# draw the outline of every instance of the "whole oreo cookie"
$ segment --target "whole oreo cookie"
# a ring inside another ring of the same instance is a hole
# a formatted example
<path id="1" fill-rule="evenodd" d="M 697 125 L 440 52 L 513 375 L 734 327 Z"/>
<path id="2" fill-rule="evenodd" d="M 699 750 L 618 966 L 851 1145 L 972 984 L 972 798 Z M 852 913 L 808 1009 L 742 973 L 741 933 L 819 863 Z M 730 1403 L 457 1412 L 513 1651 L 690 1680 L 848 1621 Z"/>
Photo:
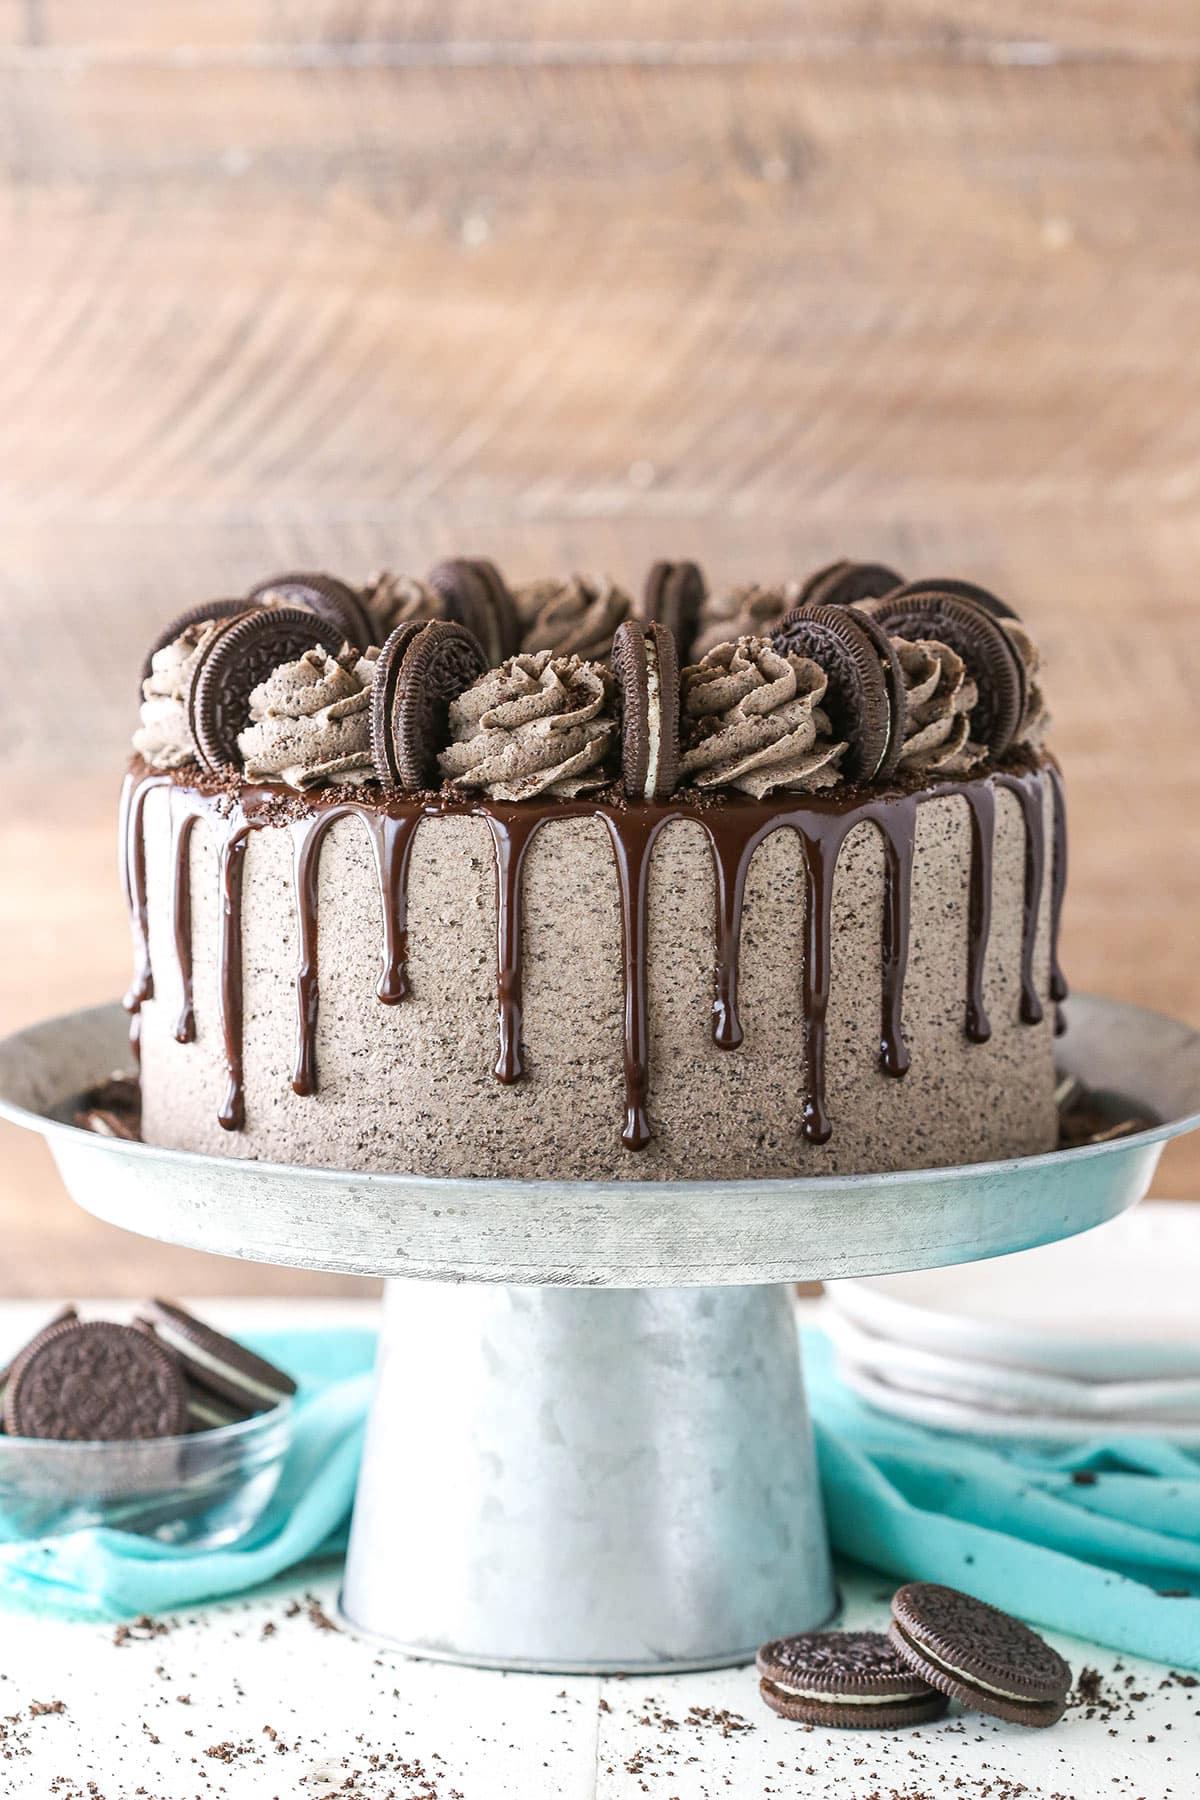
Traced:
<path id="1" fill-rule="evenodd" d="M 641 617 L 645 623 L 657 623 L 666 627 L 674 639 L 678 664 L 690 664 L 692 650 L 706 598 L 706 584 L 699 566 L 691 561 L 671 562 L 658 560 L 649 570 L 642 594 Z"/>
<path id="2" fill-rule="evenodd" d="M 151 675 L 154 655 L 171 644 L 187 630 L 194 626 L 240 616 L 253 608 L 253 603 L 244 600 L 222 599 L 195 606 L 178 615 L 159 634 L 146 654 L 139 683 L 139 698 L 142 693 L 142 685 Z"/>
<path id="3" fill-rule="evenodd" d="M 879 781 L 888 780 L 896 772 L 903 748 L 907 713 L 907 688 L 901 663 L 890 636 L 872 617 L 852 601 L 834 603 L 855 606 L 853 621 L 874 645 L 886 689 L 889 709 L 889 732 L 887 748 L 873 778 Z M 794 609 L 781 620 L 773 636 L 777 647 L 785 643 L 794 626 L 798 625 L 803 636 L 803 623 L 813 602 Z"/>
<path id="4" fill-rule="evenodd" d="M 485 559 L 455 558 L 436 563 L 428 574 L 425 581 L 442 599 L 448 619 L 463 626 L 479 640 L 488 659 L 487 667 L 498 667 L 519 648 L 520 628 L 515 603 L 496 565 Z"/>
<path id="5" fill-rule="evenodd" d="M 296 1384 L 288 1375 L 242 1345 L 211 1328 L 172 1302 L 156 1298 L 147 1305 L 140 1319 L 179 1362 L 190 1383 L 232 1403 L 236 1411 L 255 1413 L 270 1409 L 296 1393 Z"/>
<path id="6" fill-rule="evenodd" d="M 778 649 L 810 658 L 824 670 L 828 684 L 821 706 L 829 714 L 836 736 L 845 740 L 848 747 L 841 767 L 850 781 L 876 780 L 889 766 L 903 737 L 903 712 L 894 728 L 892 696 L 896 675 L 889 665 L 886 677 L 877 634 L 871 633 L 857 612 L 845 606 L 807 605 L 788 614 L 776 630 L 773 641 Z"/>
<path id="7" fill-rule="evenodd" d="M 439 784 L 437 757 L 449 739 L 448 712 L 451 702 L 491 666 L 477 637 L 462 624 L 447 621 L 406 622 L 389 636 L 379 655 L 372 683 L 371 712 L 371 748 L 376 771 L 384 784 L 412 791 L 434 788 Z"/>
<path id="8" fill-rule="evenodd" d="M 901 585 L 903 578 L 886 565 L 842 559 L 814 572 L 802 585 L 797 602 L 798 607 L 808 604 L 844 605 L 885 595 Z"/>
<path id="9" fill-rule="evenodd" d="M 913 1583 L 900 1588 L 893 1597 L 890 1642 L 907 1665 L 929 1685 L 977 1710 L 1019 1724 L 1042 1727 L 1054 1724 L 1064 1713 L 1071 1677 L 1069 1666 L 1036 1632 L 1002 1611 L 957 1590 L 933 1583 Z"/>
<path id="10" fill-rule="evenodd" d="M 931 593 L 944 593 L 973 601 L 997 619 L 1019 620 L 1019 613 L 989 590 L 972 582 L 958 578 L 921 578 L 898 586 L 895 591 L 886 593 L 888 598 L 920 596 Z"/>
<path id="11" fill-rule="evenodd" d="M 366 650 L 372 644 L 373 626 L 359 595 L 346 583 L 333 576 L 319 572 L 290 572 L 259 583 L 250 590 L 249 600 L 260 605 L 272 594 L 296 607 L 303 607 L 329 621 L 340 630 L 341 638 L 360 650 Z"/>
<path id="12" fill-rule="evenodd" d="M 881 599 L 863 602 L 861 610 L 872 615 L 890 635 L 912 640 L 926 639 L 941 642 L 957 652 L 976 684 L 979 696 L 971 717 L 971 734 L 998 757 L 1012 744 L 1024 713 L 1026 698 L 1026 675 L 1022 662 L 994 617 L 972 598 L 945 592 L 900 590 Z"/>
<path id="13" fill-rule="evenodd" d="M 291 608 L 271 607 L 244 613 L 227 621 L 207 647 L 192 676 L 188 699 L 189 730 L 201 762 L 212 771 L 237 764 L 237 736 L 249 723 L 249 695 L 277 666 L 297 660 L 317 644 L 336 656 L 345 639 L 340 627 L 322 614 Z"/>
<path id="14" fill-rule="evenodd" d="M 833 1631 L 808 1633 L 769 1642 L 760 1648 L 756 1659 L 762 1697 L 770 1708 L 785 1718 L 818 1725 L 858 1728 L 897 1728 L 940 1718 L 947 1710 L 947 1697 L 914 1674 L 882 1633 Z"/>
<path id="15" fill-rule="evenodd" d="M 623 784 L 627 797 L 634 800 L 665 800 L 672 794 L 679 778 L 679 729 L 680 707 L 679 661 L 673 634 L 661 623 L 626 620 L 618 628 L 613 639 L 611 662 L 620 690 Z"/>
<path id="16" fill-rule="evenodd" d="M 117 1441 L 172 1436 L 186 1431 L 187 1413 L 184 1377 L 173 1355 L 149 1335 L 133 1326 L 68 1320 L 40 1335 L 20 1354 L 12 1368 L 5 1393 L 4 1418 L 6 1432 L 14 1436 L 73 1441 Z"/>

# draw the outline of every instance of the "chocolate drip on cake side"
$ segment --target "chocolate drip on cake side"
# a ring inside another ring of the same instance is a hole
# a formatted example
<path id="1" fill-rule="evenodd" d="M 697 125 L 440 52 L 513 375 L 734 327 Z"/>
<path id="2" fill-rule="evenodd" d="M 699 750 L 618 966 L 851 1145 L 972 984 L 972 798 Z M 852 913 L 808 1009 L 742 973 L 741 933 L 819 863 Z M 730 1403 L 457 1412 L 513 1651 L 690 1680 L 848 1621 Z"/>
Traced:
<path id="1" fill-rule="evenodd" d="M 1068 998 L 1069 988 L 1060 963 L 1059 948 L 1061 918 L 1067 878 L 1068 844 L 1064 785 L 1061 771 L 1055 761 L 1049 759 L 1045 768 L 1053 799 L 1053 824 L 1051 890 L 1050 965 L 1049 996 L 1055 1007 L 1055 1030 L 1057 1035 L 1065 1031 L 1066 1021 L 1061 1003 Z"/>
<path id="2" fill-rule="evenodd" d="M 738 1008 L 738 966 L 746 881 L 754 853 L 776 829 L 793 829 L 803 841 L 807 906 L 803 988 L 806 1088 L 802 1133 L 814 1145 L 827 1141 L 833 1129 L 826 1098 L 826 1031 L 832 984 L 833 898 L 840 852 L 855 827 L 869 821 L 883 838 L 885 868 L 881 927 L 880 1068 L 899 1079 L 911 1065 L 903 1024 L 917 809 L 925 800 L 953 796 L 967 801 L 971 826 L 964 1031 L 976 1043 L 991 1035 L 982 993 L 992 905 L 996 785 L 1012 790 L 1021 808 L 1026 840 L 1021 973 L 1021 1019 L 1033 1025 L 1043 1014 L 1032 972 L 1045 863 L 1044 810 L 1047 781 L 1055 795 L 1051 905 L 1051 995 L 1066 989 L 1057 965 L 1057 932 L 1066 875 L 1065 819 L 1057 770 L 1043 769 L 996 771 L 989 780 L 947 780 L 910 793 L 885 793 L 847 801 L 820 797 L 789 804 L 733 801 L 707 810 L 673 803 L 621 806 L 586 799 L 501 806 L 452 800 L 375 803 L 321 799 L 291 826 L 299 945 L 296 976 L 297 1042 L 292 1085 L 301 1096 L 317 1091 L 315 1038 L 319 1007 L 319 863 L 326 832 L 339 817 L 359 817 L 370 835 L 379 885 L 384 939 L 376 997 L 393 1005 L 408 995 L 407 875 L 417 827 L 425 820 L 464 815 L 484 818 L 492 838 L 496 879 L 497 1079 L 507 1085 L 522 1078 L 522 879 L 528 848 L 541 825 L 551 818 L 595 819 L 607 829 L 614 858 L 622 920 L 625 1112 L 622 1141 L 631 1151 L 643 1148 L 652 1138 L 646 1109 L 650 1087 L 647 946 L 650 862 L 659 833 L 674 820 L 698 823 L 707 836 L 717 897 L 712 1040 L 722 1050 L 737 1050 L 744 1038 Z M 184 1043 L 195 1036 L 192 986 L 190 837 L 197 818 L 207 816 L 217 837 L 219 872 L 219 1002 L 228 1086 L 218 1116 L 223 1128 L 237 1131 L 244 1125 L 242 895 L 246 851 L 252 833 L 270 822 L 270 789 L 245 788 L 241 805 L 172 783 L 171 806 L 172 919 L 183 1001 L 175 1036 Z M 130 774 L 122 799 L 122 873 L 134 937 L 134 978 L 126 1002 L 135 1016 L 153 992 L 147 913 L 144 807 L 148 791 L 171 782 L 165 774 Z"/>
<path id="3" fill-rule="evenodd" d="M 994 778 L 996 785 L 1005 788 L 1016 796 L 1022 811 L 1025 834 L 1025 855 L 1021 965 L 1021 988 L 1020 1017 L 1025 1024 L 1039 1024 L 1045 1014 L 1034 979 L 1033 962 L 1044 875 L 1045 848 L 1044 785 L 1039 774 L 1033 771 L 1016 774 L 1000 771 Z"/>

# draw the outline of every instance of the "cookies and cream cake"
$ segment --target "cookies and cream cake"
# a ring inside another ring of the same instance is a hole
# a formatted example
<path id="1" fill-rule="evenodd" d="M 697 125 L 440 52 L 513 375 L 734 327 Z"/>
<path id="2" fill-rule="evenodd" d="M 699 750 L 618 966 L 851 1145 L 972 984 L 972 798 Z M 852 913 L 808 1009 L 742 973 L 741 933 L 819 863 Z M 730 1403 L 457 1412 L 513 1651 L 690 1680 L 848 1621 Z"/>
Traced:
<path id="1" fill-rule="evenodd" d="M 1066 868 L 1062 782 L 1043 746 L 1046 723 L 1035 643 L 1009 607 L 982 589 L 951 579 L 909 582 L 880 565 L 837 563 L 804 582 L 709 593 L 694 563 L 656 564 L 637 603 L 609 580 L 579 575 L 510 588 L 492 563 L 456 559 L 420 577 L 379 574 L 361 587 L 305 572 L 272 578 L 241 599 L 201 604 L 165 627 L 148 659 L 119 829 L 136 956 L 129 1005 L 140 1050 L 143 1136 L 154 1144 L 285 1162 L 439 1175 L 589 1178 L 747 1178 L 929 1166 L 1044 1151 L 1056 1143 L 1052 1039 L 1063 984 L 1055 949 Z"/>

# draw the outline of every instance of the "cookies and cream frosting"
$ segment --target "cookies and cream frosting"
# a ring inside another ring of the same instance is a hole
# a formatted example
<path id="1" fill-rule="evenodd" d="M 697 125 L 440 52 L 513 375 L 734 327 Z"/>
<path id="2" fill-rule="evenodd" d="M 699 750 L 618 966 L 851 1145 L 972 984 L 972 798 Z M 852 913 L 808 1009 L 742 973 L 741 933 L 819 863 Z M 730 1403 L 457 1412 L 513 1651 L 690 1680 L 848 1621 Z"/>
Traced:
<path id="1" fill-rule="evenodd" d="M 841 778 L 838 765 L 847 745 L 835 742 L 829 718 L 819 705 L 828 686 L 824 671 L 811 659 L 778 650 L 765 637 L 747 636 L 717 647 L 698 663 L 682 671 L 681 775 L 683 782 L 706 788 L 733 788 L 759 799 L 774 792 L 810 792 L 836 785 Z"/>
<path id="2" fill-rule="evenodd" d="M 574 574 L 565 579 L 551 578 L 536 580 L 513 590 L 521 629 L 521 652 L 529 655 L 548 650 L 558 656 L 574 655 L 589 661 L 607 659 L 615 630 L 631 613 L 630 597 L 606 576 Z"/>
<path id="3" fill-rule="evenodd" d="M 976 685 L 968 675 L 962 658 L 951 648 L 933 640 L 908 640 L 892 639 L 904 676 L 906 692 L 905 736 L 899 766 L 908 771 L 948 775 L 965 773 L 985 758 L 986 748 L 970 738 L 970 715 L 978 697 Z"/>
<path id="4" fill-rule="evenodd" d="M 611 779 L 610 756 L 618 737 L 614 681 L 608 669 L 596 662 L 546 651 L 518 655 L 482 676 L 451 703 L 448 715 L 453 742 L 437 758 L 442 771 L 457 788 L 484 791 L 490 799 L 513 801 L 547 795 L 568 798 L 604 785 Z"/>
<path id="5" fill-rule="evenodd" d="M 362 654 L 348 647 L 334 657 L 318 646 L 295 661 L 277 667 L 250 695 L 250 725 L 238 735 L 245 774 L 250 780 L 278 780 L 301 792 L 323 785 L 359 784 L 377 779 L 370 747 L 370 698 L 377 649 Z"/>
<path id="6" fill-rule="evenodd" d="M 192 675 L 218 626 L 213 620 L 193 624 L 153 655 L 150 674 L 144 682 L 139 726 L 132 738 L 133 748 L 151 768 L 168 771 L 196 762 L 196 753 L 189 729 L 187 699 Z"/>
<path id="7" fill-rule="evenodd" d="M 1026 703 L 1015 741 L 1021 747 L 1037 751 L 1043 747 L 1051 721 L 1039 680 L 1040 666 L 1040 652 L 1032 636 L 1020 621 L 1006 618 L 998 621 L 1024 668 L 1026 680 Z"/>
<path id="8" fill-rule="evenodd" d="M 735 586 L 707 597 L 701 616 L 699 629 L 691 649 L 693 661 L 698 662 L 719 645 L 734 642 L 745 636 L 769 636 L 787 612 L 798 602 L 799 584 L 789 582 L 777 585 L 749 584 Z"/>
<path id="9" fill-rule="evenodd" d="M 362 601 L 372 625 L 374 643 L 381 645 L 399 625 L 413 621 L 441 619 L 445 612 L 442 597 L 426 582 L 415 576 L 385 570 L 372 574 L 362 593 Z"/>

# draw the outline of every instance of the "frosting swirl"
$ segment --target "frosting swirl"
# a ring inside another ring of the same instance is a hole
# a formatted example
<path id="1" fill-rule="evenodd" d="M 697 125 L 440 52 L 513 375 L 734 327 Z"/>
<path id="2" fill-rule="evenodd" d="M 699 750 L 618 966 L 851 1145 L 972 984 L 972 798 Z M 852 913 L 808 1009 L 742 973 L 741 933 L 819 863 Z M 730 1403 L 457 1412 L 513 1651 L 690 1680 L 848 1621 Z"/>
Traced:
<path id="1" fill-rule="evenodd" d="M 964 773 L 984 759 L 987 747 L 970 739 L 970 714 L 978 699 L 978 691 L 958 653 L 938 641 L 891 639 L 904 673 L 907 700 L 904 743 L 898 765 L 912 772 Z"/>
<path id="2" fill-rule="evenodd" d="M 373 628 L 373 642 L 381 646 L 399 625 L 415 620 L 443 619 L 445 610 L 442 597 L 423 581 L 414 576 L 384 570 L 371 574 L 362 592 L 362 602 Z"/>
<path id="3" fill-rule="evenodd" d="M 585 660 L 607 660 L 616 628 L 631 614 L 631 602 L 628 595 L 607 577 L 575 574 L 563 579 L 551 577 L 528 582 L 513 592 L 521 629 L 521 653 L 528 655 L 548 650 L 558 657 L 573 655 Z"/>
<path id="4" fill-rule="evenodd" d="M 1027 691 L 1025 708 L 1014 742 L 1016 746 L 1034 750 L 1042 748 L 1052 721 L 1038 677 L 1041 659 L 1037 645 L 1023 624 L 1015 619 L 1000 619 L 1000 624 L 1025 670 Z"/>
<path id="5" fill-rule="evenodd" d="M 319 646 L 305 653 L 299 660 L 278 666 L 250 695 L 251 724 L 238 735 L 245 775 L 252 780 L 280 780 L 301 792 L 325 784 L 359 784 L 377 779 L 370 750 L 370 701 L 377 649 L 362 654 L 347 645 L 335 658 Z"/>
<path id="6" fill-rule="evenodd" d="M 144 681 L 139 727 L 132 736 L 133 748 L 149 766 L 161 770 L 174 769 L 197 761 L 189 728 L 187 698 L 193 672 L 217 628 L 215 620 L 194 623 L 152 657 L 151 673 Z"/>
<path id="7" fill-rule="evenodd" d="M 828 686 L 825 672 L 811 659 L 776 649 L 768 639 L 751 635 L 720 645 L 682 673 L 682 778 L 702 788 L 736 788 L 759 799 L 775 791 L 810 792 L 835 785 L 841 778 L 838 763 L 847 746 L 834 741 L 830 720 L 819 704 Z"/>
<path id="8" fill-rule="evenodd" d="M 536 654 L 519 654 L 482 676 L 450 704 L 449 719 L 453 741 L 437 758 L 444 774 L 458 787 L 484 790 L 492 800 L 526 800 L 544 794 L 567 798 L 604 785 L 611 777 L 605 761 L 618 736 L 614 680 L 608 669 L 600 664 L 544 650 Z"/>
<path id="9" fill-rule="evenodd" d="M 736 641 L 746 636 L 769 637 L 784 615 L 797 603 L 800 588 L 798 583 L 789 582 L 778 585 L 746 584 L 708 596 L 702 612 L 699 629 L 691 651 L 694 659 L 698 663 L 719 645 Z"/>

